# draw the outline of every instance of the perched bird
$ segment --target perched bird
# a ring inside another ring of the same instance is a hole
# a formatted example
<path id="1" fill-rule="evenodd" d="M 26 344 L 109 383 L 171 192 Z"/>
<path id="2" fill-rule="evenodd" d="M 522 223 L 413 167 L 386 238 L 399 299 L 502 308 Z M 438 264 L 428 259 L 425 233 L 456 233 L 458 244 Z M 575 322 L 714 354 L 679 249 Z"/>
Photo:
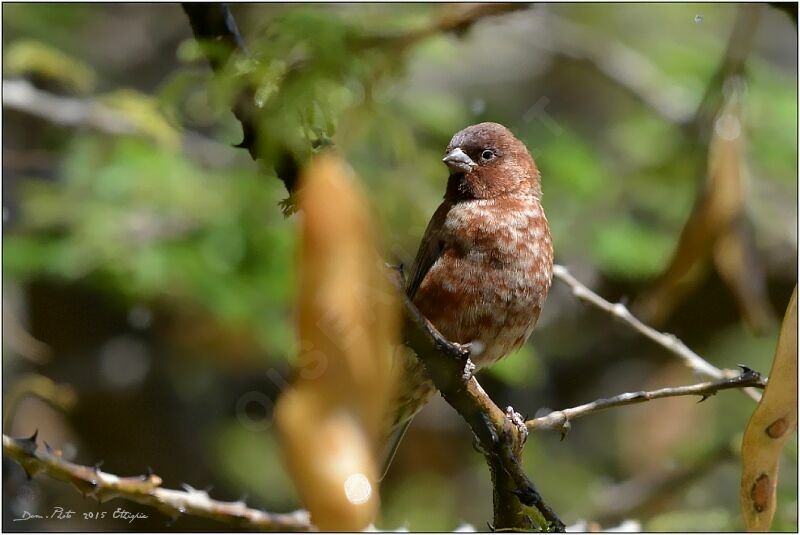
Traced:
<path id="1" fill-rule="evenodd" d="M 522 346 L 530 336 L 539 316 L 552 281 L 553 251 L 549 227 L 541 203 L 540 173 L 526 147 L 503 125 L 488 122 L 470 126 L 455 134 L 448 146 L 443 160 L 450 172 L 443 201 L 429 222 L 407 281 L 407 294 L 423 315 L 451 342 L 471 345 L 471 359 L 478 369 L 490 365 Z M 424 405 L 436 390 L 421 364 L 413 355 L 406 355 L 391 424 L 395 441 L 390 444 L 389 463 L 410 420 Z"/>

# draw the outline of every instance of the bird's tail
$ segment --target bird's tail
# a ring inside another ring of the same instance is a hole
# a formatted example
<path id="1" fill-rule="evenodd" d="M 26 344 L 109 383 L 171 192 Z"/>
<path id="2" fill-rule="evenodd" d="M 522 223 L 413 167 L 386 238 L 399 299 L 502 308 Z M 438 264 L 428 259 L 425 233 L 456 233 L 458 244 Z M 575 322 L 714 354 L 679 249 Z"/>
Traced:
<path id="1" fill-rule="evenodd" d="M 397 452 L 400 444 L 413 418 L 411 418 L 397 426 L 390 434 L 387 442 L 382 461 L 382 466 L 381 475 L 378 481 L 382 481 L 385 477 Z"/>
<path id="2" fill-rule="evenodd" d="M 391 412 L 387 416 L 386 429 L 388 429 L 386 442 L 384 448 L 382 480 L 395 456 L 408 427 L 414 417 L 424 406 L 437 390 L 426 374 L 424 368 L 413 353 L 409 350 L 401 355 L 397 364 L 402 366 L 398 390 L 395 397 Z"/>

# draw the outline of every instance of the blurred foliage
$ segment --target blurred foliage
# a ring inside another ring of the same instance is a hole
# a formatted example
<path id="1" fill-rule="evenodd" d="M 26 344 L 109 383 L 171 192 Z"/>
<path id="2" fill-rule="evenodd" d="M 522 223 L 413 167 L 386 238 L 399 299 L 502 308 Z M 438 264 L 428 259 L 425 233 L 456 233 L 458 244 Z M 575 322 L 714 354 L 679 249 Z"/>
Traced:
<path id="1" fill-rule="evenodd" d="M 40 76 L 62 83 L 67 87 L 77 93 L 85 94 L 91 92 L 95 85 L 95 74 L 91 68 L 58 50 L 42 42 L 29 40 L 18 40 L 8 46 L 4 53 L 4 75 L 11 76 L 23 76 L 27 75 Z"/>
<path id="2" fill-rule="evenodd" d="M 80 402 L 71 415 L 28 411 L 15 418 L 13 433 L 30 435 L 37 426 L 52 444 L 79 436 L 79 459 L 106 458 L 106 469 L 138 473 L 149 463 L 171 487 L 189 479 L 194 486 L 217 485 L 211 495 L 236 499 L 248 492 L 251 505 L 282 511 L 298 506 L 272 432 L 244 427 L 237 401 L 250 391 L 266 392 L 271 401 L 288 379 L 288 364 L 295 359 L 296 216 L 284 219 L 277 204 L 287 194 L 271 170 L 280 151 L 289 150 L 305 160 L 315 146 L 332 141 L 363 182 L 390 260 L 410 265 L 429 217 L 441 199 L 446 176 L 440 157 L 453 132 L 484 119 L 507 124 L 528 146 L 543 174 L 544 204 L 551 225 L 557 260 L 608 299 L 631 299 L 643 293 L 668 262 L 705 179 L 707 151 L 592 62 L 562 52 L 545 16 L 567 20 L 596 40 L 634 50 L 654 68 L 663 89 L 680 109 L 695 110 L 724 52 L 738 6 L 721 4 L 545 5 L 480 22 L 463 36 L 435 34 L 413 46 L 377 46 L 372 39 L 420 30 L 457 5 L 234 5 L 252 58 L 235 58 L 224 77 L 212 77 L 179 7 L 166 5 L 10 4 L 3 6 L 4 78 L 24 77 L 53 94 L 95 99 L 132 124 L 137 135 L 114 135 L 85 128 L 68 129 L 4 108 L 4 308 L 54 351 L 51 364 L 35 365 L 4 349 L 5 389 L 30 369 L 74 386 Z M 755 404 L 733 391 L 696 405 L 691 398 L 602 413 L 578 422 L 563 443 L 556 434 L 533 435 L 526 446 L 525 466 L 543 494 L 568 523 L 602 517 L 605 526 L 623 519 L 604 516 L 598 505 L 613 486 L 634 478 L 694 467 L 718 448 L 736 449 Z M 624 391 L 692 382 L 689 371 L 669 369 L 669 357 L 602 314 L 583 308 L 556 283 L 531 344 L 481 377 L 492 398 L 531 416 L 541 407 L 563 408 Z M 765 7 L 747 65 L 743 109 L 747 205 L 772 304 L 780 317 L 796 282 L 797 225 L 797 34 L 788 16 Z M 417 418 L 382 489 L 380 527 L 449 530 L 465 521 L 482 529 L 491 512 L 491 492 L 485 468 L 459 418 L 438 399 Z M 742 363 L 767 373 L 775 346 L 776 324 L 757 337 L 743 326 L 734 298 L 714 273 L 697 286 L 664 325 L 719 368 Z M 728 458 L 631 515 L 647 530 L 742 530 L 738 506 L 739 458 Z M 151 365 L 140 384 L 118 393 L 97 370 L 108 341 L 123 335 L 143 342 Z M 244 84 L 257 84 L 266 159 L 256 166 L 240 148 L 241 128 L 230 112 L 231 100 Z M 71 503 L 73 491 L 41 480 L 28 485 L 12 473 L 5 482 L 16 491 L 3 518 L 5 528 L 20 509 Z M 774 530 L 797 530 L 796 436 L 782 459 Z M 104 529 L 164 529 L 159 516 L 145 524 L 103 524 Z M 27 523 L 29 529 L 86 529 L 84 524 Z M 177 528 L 208 530 L 222 526 L 186 519 Z M 117 419 L 146 430 L 132 435 Z"/>

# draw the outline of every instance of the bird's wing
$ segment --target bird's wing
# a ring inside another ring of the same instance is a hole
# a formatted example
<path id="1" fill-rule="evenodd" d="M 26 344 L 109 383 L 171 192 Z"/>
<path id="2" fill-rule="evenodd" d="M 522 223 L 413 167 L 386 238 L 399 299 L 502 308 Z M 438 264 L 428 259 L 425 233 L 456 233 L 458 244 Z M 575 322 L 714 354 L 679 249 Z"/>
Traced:
<path id="1" fill-rule="evenodd" d="M 430 269 L 441 255 L 443 248 L 443 242 L 440 235 L 448 212 L 451 207 L 450 203 L 445 202 L 441 204 L 432 217 L 426 229 L 410 273 L 406 288 L 406 293 L 411 300 L 413 300 L 418 289 Z"/>

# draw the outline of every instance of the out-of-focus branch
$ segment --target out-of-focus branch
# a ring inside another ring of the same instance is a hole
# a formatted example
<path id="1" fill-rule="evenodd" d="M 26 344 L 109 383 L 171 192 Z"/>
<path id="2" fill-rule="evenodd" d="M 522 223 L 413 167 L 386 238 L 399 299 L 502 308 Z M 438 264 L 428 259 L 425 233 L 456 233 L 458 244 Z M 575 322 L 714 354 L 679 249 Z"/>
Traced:
<path id="1" fill-rule="evenodd" d="M 28 439 L 15 439 L 3 434 L 3 454 L 20 464 L 29 477 L 43 472 L 53 478 L 73 484 L 83 495 L 93 497 L 101 503 L 116 497 L 155 508 L 174 520 L 185 514 L 217 520 L 241 529 L 251 529 L 265 531 L 309 531 L 313 528 L 305 511 L 282 514 L 275 514 L 249 508 L 243 501 L 223 502 L 211 499 L 207 492 L 184 485 L 184 491 L 161 488 L 162 479 L 156 475 L 151 474 L 135 477 L 121 477 L 101 471 L 97 468 L 80 465 L 64 460 L 58 453 L 45 444 L 45 452 L 37 452 L 36 434 Z"/>
<path id="2" fill-rule="evenodd" d="M 456 6 L 446 6 L 444 11 L 438 18 L 428 25 L 419 29 L 396 35 L 376 36 L 366 38 L 364 44 L 368 46 L 381 46 L 396 47 L 400 49 L 407 48 L 436 35 L 448 33 L 463 34 L 478 22 L 486 18 L 529 8 L 531 4 L 523 3 L 480 3 L 476 4 L 460 4 Z"/>
<path id="3" fill-rule="evenodd" d="M 28 396 L 34 396 L 44 401 L 62 411 L 66 412 L 71 410 L 77 402 L 77 395 L 73 387 L 68 384 L 57 384 L 49 378 L 38 374 L 28 374 L 18 379 L 9 388 L 3 399 L 4 406 L 3 411 L 3 431 L 10 430 L 13 422 L 13 418 L 20 401 Z"/>
<path id="4" fill-rule="evenodd" d="M 723 87 L 727 80 L 744 74 L 746 61 L 752 49 L 762 12 L 765 6 L 756 4 L 742 4 L 737 6 L 738 12 L 727 45 L 725 52 L 719 65 L 709 81 L 703 96 L 690 126 L 696 132 L 702 135 L 704 129 L 709 130 L 720 107 L 723 99 Z"/>
<path id="5" fill-rule="evenodd" d="M 597 521 L 602 524 L 614 523 L 629 518 L 651 517 L 655 512 L 663 507 L 666 500 L 671 496 L 682 495 L 690 484 L 701 479 L 718 466 L 737 457 L 727 443 L 702 456 L 696 463 L 671 469 L 654 471 L 636 474 L 633 478 L 603 489 L 598 497 L 595 508 Z"/>
<path id="6" fill-rule="evenodd" d="M 568 286 L 575 297 L 590 304 L 622 321 L 638 332 L 666 349 L 678 357 L 698 375 L 715 380 L 728 379 L 735 377 L 735 372 L 731 370 L 722 370 L 711 364 L 693 351 L 674 335 L 661 332 L 645 324 L 633 315 L 623 303 L 611 303 L 594 292 L 571 275 L 565 266 L 555 265 L 553 271 L 554 277 Z M 757 402 L 760 398 L 760 394 L 750 387 L 743 390 Z"/>
<path id="7" fill-rule="evenodd" d="M 737 300 L 745 321 L 753 330 L 762 332 L 774 319 L 766 290 L 765 273 L 757 252 L 746 210 L 748 200 L 744 179 L 747 174 L 745 154 L 747 149 L 744 139 L 744 83 L 747 57 L 752 49 L 761 15 L 767 6 L 742 4 L 737 6 L 737 13 L 724 54 L 710 79 L 692 120 L 683 125 L 685 158 L 697 160 L 697 177 L 705 176 L 694 207 L 686 221 L 672 257 L 661 273 L 635 303 L 634 308 L 640 316 L 656 326 L 663 323 L 680 303 L 704 278 L 710 257 L 721 277 Z M 666 161 L 675 159 L 676 155 L 669 155 Z"/>
<path id="8" fill-rule="evenodd" d="M 242 36 L 227 3 L 183 3 L 182 7 L 188 18 L 195 38 L 199 43 L 214 73 L 218 75 L 229 69 L 230 60 L 236 56 L 245 58 L 249 56 Z M 262 144 L 259 137 L 259 110 L 255 103 L 256 88 L 245 82 L 233 99 L 232 112 L 242 126 L 243 138 L 237 147 L 246 149 L 254 161 L 262 157 Z M 284 184 L 290 195 L 295 191 L 300 171 L 300 164 L 289 150 L 282 150 L 279 155 L 275 164 L 275 170 L 278 177 Z"/>
<path id="9" fill-rule="evenodd" d="M 63 97 L 40 90 L 25 80 L 2 80 L 2 101 L 3 107 L 26 113 L 60 125 L 73 127 L 84 126 L 106 133 L 115 135 L 136 133 L 136 128 L 121 114 L 91 99 Z"/>
<path id="10" fill-rule="evenodd" d="M 8 346 L 11 350 L 35 364 L 43 364 L 49 361 L 52 355 L 51 349 L 48 345 L 32 336 L 20 322 L 10 308 L 3 303 L 2 319 L 6 330 L 3 343 Z"/>
<path id="11" fill-rule="evenodd" d="M 766 387 L 766 380 L 756 371 L 744 367 L 741 375 L 731 378 L 685 386 L 664 388 L 651 391 L 641 391 L 621 394 L 610 398 L 601 399 L 575 407 L 552 412 L 544 416 L 527 421 L 526 426 L 530 431 L 547 430 L 558 430 L 564 435 L 569 431 L 572 420 L 611 408 L 642 403 L 648 401 L 662 398 L 682 396 L 700 396 L 702 401 L 722 390 L 746 388 L 758 388 L 762 389 Z"/>
<path id="12" fill-rule="evenodd" d="M 535 40 L 535 45 L 557 54 L 580 61 L 586 62 L 602 75 L 641 102 L 666 121 L 680 125 L 687 123 L 692 119 L 694 110 L 691 104 L 686 103 L 677 92 L 681 90 L 654 64 L 643 54 L 608 35 L 601 34 L 588 26 L 570 21 L 551 12 L 542 10 L 541 27 L 545 36 Z"/>
<path id="13" fill-rule="evenodd" d="M 25 79 L 2 80 L 2 107 L 27 114 L 61 126 L 76 128 L 87 128 L 111 135 L 130 135 L 141 134 L 140 130 L 122 113 L 106 105 L 94 98 L 82 98 L 61 96 L 39 89 Z M 183 135 L 183 144 L 186 151 L 193 157 L 209 158 L 209 155 L 219 154 L 224 146 L 195 132 L 186 131 Z"/>

